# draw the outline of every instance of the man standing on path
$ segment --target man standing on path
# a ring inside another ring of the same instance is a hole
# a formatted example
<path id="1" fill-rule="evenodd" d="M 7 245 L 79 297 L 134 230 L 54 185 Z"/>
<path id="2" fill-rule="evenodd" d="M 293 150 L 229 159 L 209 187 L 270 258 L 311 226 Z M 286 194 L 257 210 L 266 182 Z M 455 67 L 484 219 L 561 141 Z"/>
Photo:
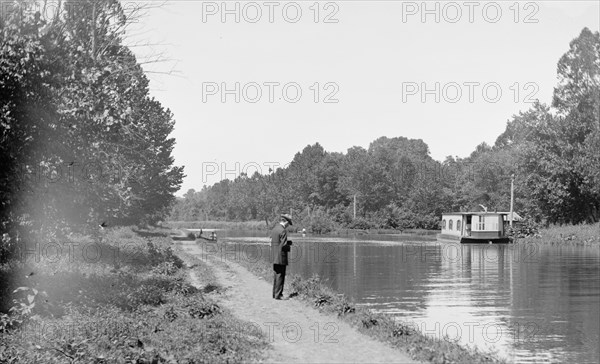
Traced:
<path id="1" fill-rule="evenodd" d="M 280 218 L 280 222 L 274 227 L 271 233 L 271 255 L 274 273 L 273 290 L 273 298 L 279 300 L 283 298 L 283 291 L 286 271 L 286 267 L 288 264 L 288 254 L 292 241 L 287 241 L 287 226 L 292 224 L 291 214 L 282 214 Z"/>

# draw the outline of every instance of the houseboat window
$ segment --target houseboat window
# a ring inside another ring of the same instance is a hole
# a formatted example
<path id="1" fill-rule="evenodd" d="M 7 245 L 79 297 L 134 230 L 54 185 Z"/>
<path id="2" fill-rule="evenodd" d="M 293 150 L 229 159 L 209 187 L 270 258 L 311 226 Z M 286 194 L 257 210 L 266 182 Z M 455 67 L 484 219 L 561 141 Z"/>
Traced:
<path id="1" fill-rule="evenodd" d="M 461 229 L 461 221 L 459 220 L 457 220 L 456 229 L 458 231 L 462 230 Z"/>
<path id="2" fill-rule="evenodd" d="M 453 228 L 453 220 L 449 220 L 449 230 L 452 230 Z"/>
<path id="3" fill-rule="evenodd" d="M 442 221 L 442 229 L 444 229 L 445 231 L 446 227 L 446 221 L 444 218 Z"/>

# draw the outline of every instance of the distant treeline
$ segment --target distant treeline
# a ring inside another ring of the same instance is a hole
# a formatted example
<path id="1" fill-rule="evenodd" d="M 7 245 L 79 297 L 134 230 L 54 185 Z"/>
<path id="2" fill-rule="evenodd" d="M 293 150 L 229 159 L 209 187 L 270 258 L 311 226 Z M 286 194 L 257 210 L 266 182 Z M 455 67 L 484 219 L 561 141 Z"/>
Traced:
<path id="1" fill-rule="evenodd" d="M 515 210 L 533 221 L 544 223 L 577 223 L 598 221 L 600 216 L 600 34 L 585 27 L 558 62 L 558 80 L 550 106 L 537 102 L 528 110 L 512 117 L 493 146 L 482 143 L 466 158 L 447 157 L 444 161 L 435 161 L 430 157 L 428 147 L 423 141 L 398 137 L 382 137 L 372 142 L 368 149 L 353 146 L 345 153 L 329 153 L 316 143 L 297 153 L 290 165 L 263 175 L 257 172 L 250 176 L 242 174 L 233 181 L 225 179 L 200 191 L 189 190 L 174 206 L 170 219 L 174 221 L 215 220 L 243 221 L 248 220 L 264 220 L 268 227 L 279 213 L 292 211 L 297 224 L 321 233 L 338 227 L 360 228 L 437 228 L 442 211 L 481 210 L 481 204 L 489 210 L 508 211 L 510 202 L 510 180 L 514 174 Z M 356 195 L 356 218 L 354 218 L 354 199 Z"/>
<path id="2" fill-rule="evenodd" d="M 122 44 L 125 29 L 135 15 L 124 11 L 118 0 L 66 0 L 40 13 L 26 1 L 4 2 L 0 18 L 0 134 L 0 227 L 2 234 L 0 257 L 4 257 L 17 240 L 33 239 L 33 234 L 48 240 L 74 229 L 120 224 L 151 223 L 166 217 L 183 177 L 183 167 L 174 166 L 171 154 L 175 141 L 168 137 L 174 126 L 172 114 L 157 101 L 149 96 L 147 79 L 140 64 L 130 49 Z"/>

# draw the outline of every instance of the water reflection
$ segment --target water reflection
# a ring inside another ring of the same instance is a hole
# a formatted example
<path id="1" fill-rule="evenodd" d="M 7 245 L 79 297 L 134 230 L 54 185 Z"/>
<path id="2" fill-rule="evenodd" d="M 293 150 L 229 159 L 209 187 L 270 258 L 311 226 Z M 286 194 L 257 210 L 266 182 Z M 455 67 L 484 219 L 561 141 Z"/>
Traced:
<path id="1" fill-rule="evenodd" d="M 411 322 L 430 335 L 497 352 L 511 361 L 522 362 L 599 362 L 600 322 L 600 248 L 594 248 L 536 245 L 527 247 L 510 245 L 467 245 L 434 242 L 431 238 L 364 236 L 349 238 L 303 238 L 299 236 L 292 238 L 294 242 L 289 272 L 308 277 L 315 273 L 325 278 L 331 287 L 352 297 L 357 303 L 393 316 L 398 320 Z M 268 250 L 268 238 L 243 239 L 245 244 L 258 244 Z"/>

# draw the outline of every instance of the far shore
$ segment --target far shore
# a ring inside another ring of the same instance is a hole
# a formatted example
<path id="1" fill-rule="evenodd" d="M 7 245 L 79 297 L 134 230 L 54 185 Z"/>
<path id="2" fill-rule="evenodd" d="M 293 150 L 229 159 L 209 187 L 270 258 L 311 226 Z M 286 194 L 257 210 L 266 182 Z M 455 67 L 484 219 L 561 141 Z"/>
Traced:
<path id="1" fill-rule="evenodd" d="M 169 221 L 162 223 L 166 227 L 176 229 L 186 229 L 192 231 L 199 229 L 228 230 L 245 230 L 268 231 L 273 227 L 268 225 L 263 221 L 229 221 L 207 220 L 205 221 Z M 318 235 L 357 235 L 366 234 L 389 235 L 434 235 L 440 232 L 438 230 L 416 229 L 406 229 L 402 230 L 398 229 L 373 228 L 369 229 L 357 229 L 340 227 L 331 232 L 322 234 L 310 232 L 307 228 L 307 233 Z M 302 226 L 292 226 L 288 227 L 288 231 L 295 232 L 302 232 Z"/>
<path id="2" fill-rule="evenodd" d="M 557 225 L 539 229 L 537 233 L 524 236 L 513 236 L 513 243 L 518 244 L 532 244 L 582 246 L 600 246 L 600 222 L 593 224 L 567 225 Z M 186 229 L 192 231 L 195 229 L 206 229 L 243 231 L 245 230 L 264 231 L 266 234 L 269 230 L 264 221 L 172 221 L 163 223 L 164 227 L 175 229 Z M 318 237 L 352 235 L 383 235 L 398 236 L 398 235 L 435 237 L 435 235 L 441 231 L 436 230 L 414 229 L 396 230 L 398 229 L 371 229 L 365 230 L 359 229 L 339 228 L 332 232 L 324 234 L 319 234 L 306 231 L 308 235 Z M 301 233 L 303 228 L 291 226 L 288 230 L 293 233 Z"/>

